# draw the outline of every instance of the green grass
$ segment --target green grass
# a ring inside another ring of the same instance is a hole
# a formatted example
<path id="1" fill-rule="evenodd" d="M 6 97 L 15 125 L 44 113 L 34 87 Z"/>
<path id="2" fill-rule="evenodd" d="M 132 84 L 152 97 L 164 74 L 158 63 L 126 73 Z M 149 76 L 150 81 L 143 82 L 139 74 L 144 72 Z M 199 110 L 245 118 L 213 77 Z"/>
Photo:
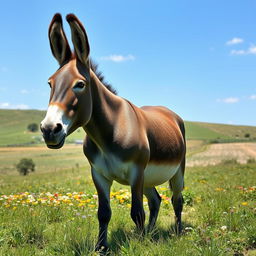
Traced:
<path id="1" fill-rule="evenodd" d="M 186 186 L 184 192 L 185 205 L 183 217 L 185 229 L 184 235 L 177 237 L 173 231 L 174 217 L 172 208 L 167 200 L 163 200 L 156 229 L 151 233 L 143 237 L 136 233 L 134 225 L 130 217 L 129 206 L 130 198 L 121 203 L 116 199 L 111 199 L 112 211 L 112 217 L 109 228 L 109 241 L 112 255 L 229 255 L 255 255 L 256 245 L 255 203 L 256 199 L 255 183 L 256 177 L 256 165 L 254 163 L 246 165 L 229 164 L 210 167 L 200 167 L 186 168 Z M 96 207 L 85 206 L 81 207 L 74 200 L 74 204 L 48 205 L 36 204 L 25 202 L 23 207 L 20 203 L 16 205 L 11 200 L 0 201 L 0 255 L 94 255 L 93 249 L 96 241 L 98 225 L 96 215 Z M 27 191 L 34 196 L 47 192 L 62 194 L 75 191 L 85 193 L 89 199 L 95 192 L 88 167 L 75 169 L 61 170 L 56 172 L 38 171 L 26 177 L 12 174 L 0 175 L 0 195 L 17 194 Z M 166 198 L 172 196 L 165 183 L 159 190 Z M 112 191 L 118 191 L 122 188 L 128 188 L 115 183 Z M 145 205 L 146 214 L 148 218 L 148 209 Z"/>
<path id="2" fill-rule="evenodd" d="M 41 133 L 39 131 L 35 133 L 28 132 L 27 129 L 28 124 L 33 123 L 40 123 L 44 117 L 45 113 L 44 111 L 32 110 L 0 110 L 0 146 L 5 146 L 9 145 L 13 146 L 28 145 L 42 143 Z M 245 141 L 249 141 L 256 140 L 256 127 L 248 126 L 240 126 L 220 124 L 216 124 L 197 122 L 189 122 L 185 122 L 186 130 L 186 136 L 188 140 L 202 140 L 208 142 L 226 142 Z M 77 140 L 84 140 L 85 134 L 82 128 L 80 128 L 69 136 L 66 141 L 67 143 L 71 143 Z M 250 138 L 245 138 L 245 134 L 250 134 Z"/>

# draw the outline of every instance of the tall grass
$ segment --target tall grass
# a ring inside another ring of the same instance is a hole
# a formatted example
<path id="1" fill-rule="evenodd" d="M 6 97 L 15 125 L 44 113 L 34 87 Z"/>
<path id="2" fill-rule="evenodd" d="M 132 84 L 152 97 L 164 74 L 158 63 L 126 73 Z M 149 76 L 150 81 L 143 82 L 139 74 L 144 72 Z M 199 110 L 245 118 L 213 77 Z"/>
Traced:
<path id="1" fill-rule="evenodd" d="M 186 186 L 184 192 L 185 204 L 183 216 L 184 224 L 184 234 L 178 237 L 174 233 L 174 216 L 172 207 L 168 200 L 171 195 L 166 184 L 158 188 L 164 199 L 162 203 L 156 228 L 150 233 L 143 236 L 137 233 L 130 217 L 129 198 L 123 201 L 116 198 L 111 200 L 112 210 L 112 217 L 109 228 L 110 255 L 255 255 L 256 245 L 255 205 L 256 197 L 255 181 L 256 177 L 256 164 L 239 165 L 233 163 L 209 167 L 200 167 L 186 168 Z M 26 203 L 14 206 L 10 201 L 7 208 L 0 199 L 0 255 L 95 255 L 94 250 L 98 229 L 95 205 L 81 206 L 76 204 L 48 205 Z M 62 194 L 75 191 L 85 193 L 89 196 L 95 194 L 95 189 L 92 183 L 88 170 L 75 169 L 75 171 L 67 170 L 50 173 L 36 173 L 28 177 L 24 186 L 24 177 L 18 176 L 2 176 L 0 181 L 1 187 L 0 195 L 17 194 L 26 190 L 28 194 L 35 195 L 48 192 Z M 113 189 L 116 193 L 125 187 L 115 183 Z M 145 201 L 145 207 L 147 218 L 149 213 Z"/>

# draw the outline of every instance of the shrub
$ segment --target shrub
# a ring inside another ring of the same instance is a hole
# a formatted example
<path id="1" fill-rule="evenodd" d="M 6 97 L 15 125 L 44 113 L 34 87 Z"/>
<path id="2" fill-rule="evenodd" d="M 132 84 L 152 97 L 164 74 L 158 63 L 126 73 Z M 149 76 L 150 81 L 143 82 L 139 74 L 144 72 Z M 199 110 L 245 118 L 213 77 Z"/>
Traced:
<path id="1" fill-rule="evenodd" d="M 250 158 L 247 160 L 247 164 L 252 164 L 256 163 L 256 159 L 254 158 Z"/>
<path id="2" fill-rule="evenodd" d="M 218 139 L 212 139 L 214 140 L 210 140 L 209 143 L 211 144 L 215 144 L 220 143 L 220 140 Z"/>
<path id="3" fill-rule="evenodd" d="M 246 138 L 250 138 L 250 133 L 247 133 L 243 136 Z"/>
<path id="4" fill-rule="evenodd" d="M 26 175 L 30 172 L 34 172 L 35 170 L 35 164 L 32 159 L 24 158 L 19 161 L 19 162 L 16 166 L 16 167 L 18 171 L 21 175 Z"/>
<path id="5" fill-rule="evenodd" d="M 32 123 L 27 126 L 28 131 L 33 132 L 37 132 L 38 130 L 38 124 L 36 123 Z"/>
<path id="6" fill-rule="evenodd" d="M 236 159 L 225 159 L 227 160 L 223 160 L 221 163 L 221 164 L 226 165 L 234 165 L 239 164 Z"/>

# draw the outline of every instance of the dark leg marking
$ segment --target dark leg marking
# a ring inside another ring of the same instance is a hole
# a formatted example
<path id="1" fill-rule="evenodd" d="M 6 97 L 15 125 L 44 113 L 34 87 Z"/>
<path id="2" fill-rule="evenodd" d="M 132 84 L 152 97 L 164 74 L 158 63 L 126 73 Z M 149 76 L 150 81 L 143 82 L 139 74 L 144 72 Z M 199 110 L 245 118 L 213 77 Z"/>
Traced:
<path id="1" fill-rule="evenodd" d="M 139 175 L 139 172 L 138 172 L 136 177 L 132 183 L 131 189 L 132 197 L 131 217 L 132 219 L 135 223 L 138 230 L 143 232 L 144 230 L 145 217 L 145 213 L 143 207 L 143 181 L 144 177 L 143 174 Z"/>
<path id="2" fill-rule="evenodd" d="M 95 171 L 92 168 L 92 177 L 98 193 L 98 212 L 99 230 L 98 241 L 96 247 L 96 251 L 103 252 L 104 252 L 108 250 L 107 236 L 107 231 L 109 222 L 111 218 L 110 197 L 110 188 L 112 184 L 112 182 L 108 180 L 103 176 L 99 174 Z"/>
<path id="3" fill-rule="evenodd" d="M 145 213 L 143 207 L 143 201 L 142 197 L 139 197 L 133 193 L 132 194 L 132 202 L 131 213 L 131 217 L 134 222 L 135 223 L 138 230 L 143 231 L 144 229 L 145 217 Z"/>
<path id="4" fill-rule="evenodd" d="M 156 189 L 154 187 L 152 188 L 144 188 L 144 193 L 148 200 L 148 204 L 150 212 L 149 223 L 148 227 L 148 231 L 152 231 L 155 225 L 158 215 L 161 202 L 161 198 Z"/>
<path id="5" fill-rule="evenodd" d="M 183 208 L 183 197 L 181 193 L 180 194 L 177 198 L 176 196 L 172 196 L 172 204 L 174 209 L 175 215 L 175 230 L 178 235 L 181 234 L 182 230 L 182 224 L 181 215 Z"/>

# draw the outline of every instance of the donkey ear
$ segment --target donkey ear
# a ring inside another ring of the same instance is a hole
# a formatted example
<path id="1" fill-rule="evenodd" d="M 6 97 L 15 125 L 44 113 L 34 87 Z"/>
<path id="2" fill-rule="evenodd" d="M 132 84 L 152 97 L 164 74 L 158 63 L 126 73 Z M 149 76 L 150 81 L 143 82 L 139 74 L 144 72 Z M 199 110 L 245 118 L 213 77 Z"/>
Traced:
<path id="1" fill-rule="evenodd" d="M 72 53 L 69 46 L 66 36 L 63 29 L 62 16 L 58 13 L 56 13 L 53 18 L 50 24 L 48 33 L 50 44 L 51 50 L 53 55 L 57 60 L 60 65 L 62 65 L 67 61 L 71 59 Z"/>
<path id="2" fill-rule="evenodd" d="M 68 23 L 69 23 L 71 29 L 72 39 L 73 44 L 75 49 L 75 52 L 80 62 L 81 62 L 86 65 L 88 65 L 88 60 L 90 49 L 89 43 L 88 40 L 85 29 L 82 24 L 77 17 L 73 14 L 69 14 L 66 18 Z"/>

